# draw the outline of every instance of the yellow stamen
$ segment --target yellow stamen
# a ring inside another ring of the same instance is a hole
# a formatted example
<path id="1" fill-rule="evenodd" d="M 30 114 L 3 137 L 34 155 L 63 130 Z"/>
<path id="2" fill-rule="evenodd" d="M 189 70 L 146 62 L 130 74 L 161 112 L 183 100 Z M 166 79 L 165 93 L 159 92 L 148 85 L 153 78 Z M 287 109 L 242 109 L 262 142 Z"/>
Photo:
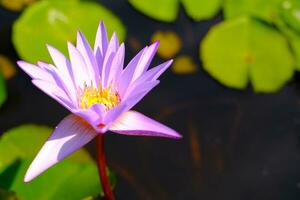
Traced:
<path id="1" fill-rule="evenodd" d="M 85 85 L 84 88 L 82 95 L 81 93 L 80 105 L 82 109 L 87 109 L 91 107 L 92 105 L 97 104 L 101 104 L 108 110 L 112 109 L 114 107 L 119 104 L 120 100 L 118 93 L 113 90 L 111 86 L 107 88 L 104 88 L 104 89 L 100 87 L 98 88 L 94 88 L 93 86 L 89 86 Z"/>

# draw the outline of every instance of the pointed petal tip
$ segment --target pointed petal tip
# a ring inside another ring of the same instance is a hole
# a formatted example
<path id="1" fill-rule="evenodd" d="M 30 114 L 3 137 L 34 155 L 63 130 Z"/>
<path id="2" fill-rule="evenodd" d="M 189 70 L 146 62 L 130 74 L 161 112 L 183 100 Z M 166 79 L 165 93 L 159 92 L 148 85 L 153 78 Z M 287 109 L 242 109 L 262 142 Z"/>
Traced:
<path id="1" fill-rule="evenodd" d="M 159 40 L 155 40 L 157 41 L 154 41 L 152 45 L 160 46 L 158 45 L 160 45 L 160 41 Z"/>
<path id="2" fill-rule="evenodd" d="M 78 29 L 76 31 L 77 38 L 82 35 L 81 31 Z"/>
<path id="3" fill-rule="evenodd" d="M 114 31 L 112 34 L 110 41 L 111 43 L 113 41 L 117 41 L 118 43 L 118 37 L 116 32 Z"/>
<path id="4" fill-rule="evenodd" d="M 75 46 L 71 43 L 73 42 L 67 41 L 68 48 L 70 46 Z"/>
<path id="5" fill-rule="evenodd" d="M 176 132 L 175 131 L 174 135 L 175 136 L 170 138 L 178 140 L 183 138 L 184 137 L 180 134 Z"/>
<path id="6" fill-rule="evenodd" d="M 78 29 L 77 32 L 77 39 L 80 38 L 85 38 L 84 34 Z"/>
<path id="7" fill-rule="evenodd" d="M 110 132 L 111 131 L 115 133 L 128 135 L 141 136 L 152 136 L 168 138 L 177 139 L 181 139 L 183 135 L 181 135 L 174 130 L 148 117 L 140 113 L 131 110 L 124 113 L 114 122 L 110 128 Z"/>
<path id="8" fill-rule="evenodd" d="M 19 67 L 23 67 L 21 66 L 27 63 L 26 62 L 22 60 L 20 60 L 16 61 L 16 62 Z"/>
<path id="9" fill-rule="evenodd" d="M 100 20 L 99 26 L 105 26 L 104 21 L 105 20 Z"/>
<path id="10" fill-rule="evenodd" d="M 27 183 L 33 180 L 35 178 L 29 174 L 29 170 L 28 170 L 25 175 L 23 180 L 26 184 Z"/>
<path id="11" fill-rule="evenodd" d="M 37 65 L 40 67 L 42 67 L 49 64 L 49 63 L 39 60 L 38 62 L 37 60 Z"/>
<path id="12" fill-rule="evenodd" d="M 98 27 L 98 30 L 101 30 L 101 32 L 105 32 L 106 34 L 106 27 L 104 21 L 105 20 L 101 20 Z"/>
<path id="13" fill-rule="evenodd" d="M 164 63 L 166 63 L 165 68 L 167 69 L 172 65 L 174 60 L 172 59 L 169 60 Z"/>
<path id="14" fill-rule="evenodd" d="M 48 44 L 46 44 L 46 48 L 50 51 L 50 49 L 54 49 L 54 47 L 52 45 Z"/>

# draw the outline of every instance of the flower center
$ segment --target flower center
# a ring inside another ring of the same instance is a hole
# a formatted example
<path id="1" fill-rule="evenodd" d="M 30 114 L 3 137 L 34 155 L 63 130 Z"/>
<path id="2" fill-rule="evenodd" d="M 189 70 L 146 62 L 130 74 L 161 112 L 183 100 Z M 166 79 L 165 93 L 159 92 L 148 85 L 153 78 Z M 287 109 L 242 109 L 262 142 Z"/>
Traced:
<path id="1" fill-rule="evenodd" d="M 91 107 L 92 105 L 97 104 L 101 104 L 107 109 L 105 110 L 109 110 L 118 105 L 120 101 L 120 98 L 117 92 L 113 90 L 111 86 L 107 88 L 103 88 L 99 87 L 100 88 L 95 88 L 91 86 L 86 86 L 85 84 L 83 92 L 81 95 L 80 101 L 80 105 L 82 109 L 87 109 Z"/>

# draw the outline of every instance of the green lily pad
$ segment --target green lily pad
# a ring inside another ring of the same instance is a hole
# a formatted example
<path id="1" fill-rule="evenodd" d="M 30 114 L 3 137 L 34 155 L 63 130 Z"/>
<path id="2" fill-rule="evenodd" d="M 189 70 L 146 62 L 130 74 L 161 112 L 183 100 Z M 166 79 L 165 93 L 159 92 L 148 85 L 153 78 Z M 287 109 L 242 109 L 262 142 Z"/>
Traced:
<path id="1" fill-rule="evenodd" d="M 23 182 L 24 175 L 31 161 L 32 160 L 24 160 L 21 164 L 20 169 L 17 174 L 15 180 L 11 186 L 10 190 L 15 191 L 18 196 L 25 200 L 38 199 L 49 200 L 64 199 L 66 200 L 81 199 L 89 195 L 95 196 L 99 194 L 101 187 L 98 180 L 99 179 L 97 174 L 98 172 L 96 166 L 86 163 L 77 164 L 73 162 L 67 161 L 60 163 L 49 170 L 28 184 Z"/>
<path id="2" fill-rule="evenodd" d="M 129 3 L 135 8 L 144 14 L 154 19 L 166 22 L 172 22 L 176 20 L 178 14 L 179 8 L 179 4 L 182 3 L 188 16 L 195 20 L 201 20 L 208 19 L 212 17 L 217 14 L 220 9 L 223 0 L 196 0 L 198 1 L 192 0 L 129 0 Z"/>
<path id="3" fill-rule="evenodd" d="M 4 78 L 1 72 L 0 75 L 0 108 L 2 104 L 3 104 L 7 97 L 6 90 L 6 86 Z"/>
<path id="4" fill-rule="evenodd" d="M 278 16 L 279 8 L 279 7 L 282 0 L 225 0 L 223 6 L 224 15 L 226 19 L 227 19 L 239 16 L 249 15 L 266 21 L 270 23 L 275 22 Z"/>
<path id="5" fill-rule="evenodd" d="M 300 34 L 300 1 L 298 0 L 284 0 L 281 5 L 281 15 L 283 20 L 287 25 Z"/>
<path id="6" fill-rule="evenodd" d="M 296 70 L 299 71 L 300 71 L 300 34 L 299 34 L 293 29 L 286 24 L 282 19 L 278 19 L 276 22 L 276 25 L 278 28 L 285 36 L 287 38 L 291 48 L 295 57 L 296 63 Z"/>
<path id="7" fill-rule="evenodd" d="M 11 191 L 15 192 L 17 196 L 24 200 L 38 199 L 49 200 L 64 199 L 68 200 L 79 199 L 89 196 L 96 196 L 102 193 L 99 181 L 97 168 L 95 163 L 86 151 L 82 149 L 78 151 L 49 169 L 28 184 L 23 182 L 24 175 L 34 157 L 49 135 L 52 131 L 51 129 L 43 126 L 29 125 L 23 125 L 6 132 L 0 139 L 0 176 L 1 180 L 0 187 Z M 109 171 L 109 177 L 113 186 L 115 185 L 116 180 L 113 174 Z"/>
<path id="8" fill-rule="evenodd" d="M 32 62 L 35 62 L 39 60 L 47 61 L 51 60 L 45 45 L 47 43 L 57 48 L 67 55 L 67 48 L 66 43 L 67 41 L 75 42 L 76 34 L 76 30 L 79 29 L 84 33 L 91 45 L 93 45 L 97 28 L 101 19 L 106 25 L 109 35 L 111 35 L 113 31 L 116 31 L 120 40 L 124 40 L 125 36 L 125 28 L 121 22 L 113 13 L 102 6 L 98 3 L 85 1 L 58 1 L 44 0 L 36 3 L 26 9 L 13 25 L 13 43 L 20 57 L 25 60 Z"/>
<path id="9" fill-rule="evenodd" d="M 245 89 L 250 81 L 256 92 L 274 92 L 281 88 L 292 76 L 294 71 L 294 58 L 291 53 L 286 39 L 275 29 L 249 17 L 239 17 L 221 23 L 210 30 L 201 45 L 201 56 L 205 70 L 221 83 L 229 87 L 240 89 Z"/>
<path id="10" fill-rule="evenodd" d="M 192 0 L 181 0 L 187 14 L 193 19 L 198 21 L 202 20 L 206 20 L 211 18 L 215 16 L 219 11 L 221 7 L 222 3 L 223 0 L 196 0 L 198 1 Z"/>
<path id="11" fill-rule="evenodd" d="M 127 1 L 136 9 L 138 10 L 149 17 L 153 18 L 154 19 L 166 22 L 171 22 L 176 20 L 178 12 L 179 6 L 179 0 L 132 0 Z"/>

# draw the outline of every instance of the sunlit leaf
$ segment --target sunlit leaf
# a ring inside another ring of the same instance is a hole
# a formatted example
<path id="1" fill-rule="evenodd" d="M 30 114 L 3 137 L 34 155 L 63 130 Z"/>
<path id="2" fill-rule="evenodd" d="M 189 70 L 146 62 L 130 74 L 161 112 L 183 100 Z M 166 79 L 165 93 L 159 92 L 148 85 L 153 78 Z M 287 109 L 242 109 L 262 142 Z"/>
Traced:
<path id="1" fill-rule="evenodd" d="M 294 30 L 289 27 L 282 19 L 278 19 L 276 22 L 276 25 L 284 35 L 285 35 L 289 42 L 290 46 L 293 51 L 294 57 L 295 55 L 296 64 L 296 68 L 299 72 L 300 70 L 300 34 L 299 34 Z"/>
<path id="2" fill-rule="evenodd" d="M 163 58 L 167 58 L 166 59 L 174 57 L 174 56 L 181 48 L 181 40 L 178 35 L 174 32 L 170 31 L 157 31 L 152 35 L 151 40 L 152 42 L 157 41 L 161 42 L 160 43 L 158 50 L 158 54 Z"/>
<path id="3" fill-rule="evenodd" d="M 4 78 L 1 72 L 0 73 L 0 108 L 6 99 L 7 97 L 6 89 L 6 86 Z"/>
<path id="4" fill-rule="evenodd" d="M 182 55 L 174 59 L 174 62 L 171 69 L 172 69 L 173 72 L 177 74 L 188 74 L 195 73 L 197 70 L 197 66 L 191 57 L 187 55 Z"/>
<path id="5" fill-rule="evenodd" d="M 0 70 L 5 80 L 12 78 L 16 73 L 16 68 L 15 66 L 10 59 L 4 56 L 5 55 L 0 55 Z"/>
<path id="6" fill-rule="evenodd" d="M 0 0 L 0 5 L 6 9 L 13 11 L 18 11 L 22 10 L 25 6 L 29 6 L 30 5 L 36 1 L 39 1 L 37 0 Z"/>
<path id="7" fill-rule="evenodd" d="M 76 32 L 77 29 L 81 30 L 86 36 L 90 43 L 93 45 L 96 32 L 100 20 L 104 20 L 110 36 L 114 30 L 116 31 L 120 40 L 123 40 L 125 36 L 125 29 L 120 20 L 111 12 L 96 2 L 80 1 L 57 1 L 45 0 L 36 3 L 26 9 L 18 20 L 14 23 L 13 30 L 13 43 L 18 53 L 21 58 L 31 62 L 36 62 L 37 60 L 50 61 L 48 53 L 45 46 L 47 43 L 57 48 L 67 55 L 66 41 L 75 42 Z"/>
<path id="8" fill-rule="evenodd" d="M 274 22 L 278 16 L 278 12 L 279 6 L 282 0 L 225 0 L 224 3 L 224 10 L 223 8 L 225 18 L 229 18 L 246 15 L 250 15 L 264 20 L 268 22 Z"/>
<path id="9" fill-rule="evenodd" d="M 30 183 L 24 183 L 23 181 L 24 175 L 32 160 L 48 137 L 52 130 L 49 128 L 43 126 L 31 125 L 23 125 L 6 132 L 0 139 L 0 176 L 9 186 L 9 190 L 14 191 L 18 196 L 24 200 L 38 199 L 49 200 L 63 199 L 67 200 L 80 199 L 89 196 L 96 196 L 100 193 L 102 193 L 98 178 L 98 173 L 96 165 L 86 151 L 82 149 L 78 151 L 49 169 Z M 115 177 L 110 173 L 109 177 L 113 186 L 115 184 Z"/>
<path id="10" fill-rule="evenodd" d="M 209 19 L 213 17 L 217 14 L 220 9 L 223 0 L 181 0 L 186 12 L 187 12 L 188 15 L 195 20 L 200 20 Z"/>
<path id="11" fill-rule="evenodd" d="M 210 30 L 201 45 L 201 57 L 205 68 L 213 77 L 226 86 L 241 89 L 246 88 L 250 81 L 255 91 L 260 92 L 273 92 L 279 89 L 292 77 L 294 70 L 294 59 L 290 51 L 287 41 L 277 30 L 258 21 L 247 17 L 239 17 L 219 24 Z"/>
<path id="12" fill-rule="evenodd" d="M 300 34 L 300 1 L 298 0 L 284 0 L 281 5 L 281 14 L 282 18 L 287 25 Z"/>
<path id="13" fill-rule="evenodd" d="M 170 22 L 175 21 L 178 12 L 179 6 L 179 0 L 129 0 L 129 3 L 135 8 L 144 14 L 157 20 L 165 21 L 166 22 Z"/>
<path id="14" fill-rule="evenodd" d="M 172 22 L 176 20 L 179 10 L 180 4 L 182 3 L 188 16 L 195 20 L 199 20 L 208 19 L 216 15 L 219 10 L 221 6 L 222 0 L 129 0 L 129 3 L 135 8 L 144 14 L 154 19 L 166 22 Z"/>
<path id="15" fill-rule="evenodd" d="M 25 183 L 22 181 L 24 177 L 24 173 L 27 169 L 31 161 L 32 160 L 24 160 L 17 174 L 15 181 L 10 189 L 16 192 L 17 195 L 25 200 L 37 199 L 50 200 L 63 199 L 67 200 L 80 199 L 85 197 L 88 195 L 96 195 L 100 192 L 101 188 L 98 179 L 99 179 L 97 174 L 98 172 L 96 166 L 88 163 L 83 164 L 83 163 L 80 164 L 68 161 L 61 162 L 44 173 L 29 183 Z"/>

